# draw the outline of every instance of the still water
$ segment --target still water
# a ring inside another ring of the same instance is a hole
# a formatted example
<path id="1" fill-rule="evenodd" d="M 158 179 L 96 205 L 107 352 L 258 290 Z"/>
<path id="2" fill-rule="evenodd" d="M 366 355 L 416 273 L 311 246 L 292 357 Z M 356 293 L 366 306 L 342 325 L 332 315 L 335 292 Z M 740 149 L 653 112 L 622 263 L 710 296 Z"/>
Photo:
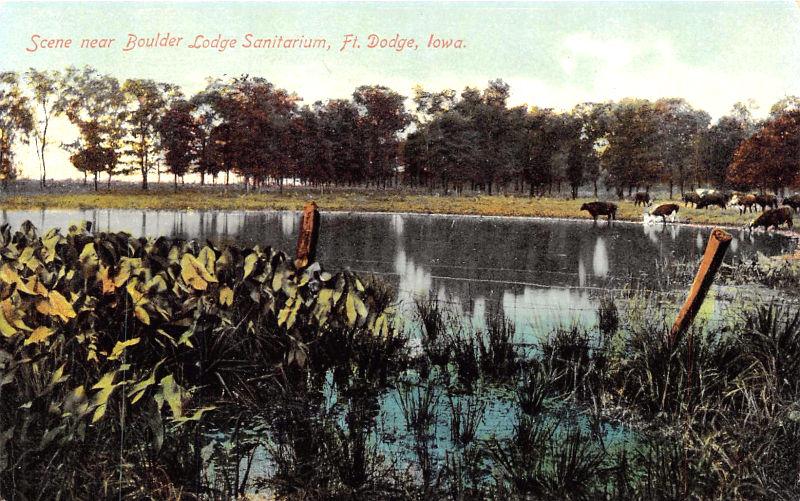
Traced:
<path id="1" fill-rule="evenodd" d="M 659 290 L 667 289 L 660 271 L 666 262 L 698 262 L 711 229 L 676 225 L 644 226 L 640 224 L 533 219 L 394 214 L 324 213 L 318 247 L 318 259 L 327 270 L 349 269 L 359 274 L 379 276 L 398 287 L 401 312 L 411 313 L 414 297 L 431 295 L 447 305 L 459 317 L 480 327 L 488 309 L 502 309 L 522 333 L 536 330 L 536 326 L 577 321 L 583 325 L 595 322 L 597 301 L 602 294 L 631 286 Z M 75 210 L 1 211 L 0 221 L 17 227 L 27 218 L 43 231 L 53 227 L 65 228 L 70 224 L 84 219 L 92 222 L 96 231 L 125 231 L 137 236 L 168 236 L 273 247 L 293 253 L 302 214 L 290 211 L 155 211 L 105 210 Z M 786 236 L 733 230 L 734 239 L 726 257 L 728 261 L 761 252 L 770 256 L 793 250 L 795 243 Z"/>

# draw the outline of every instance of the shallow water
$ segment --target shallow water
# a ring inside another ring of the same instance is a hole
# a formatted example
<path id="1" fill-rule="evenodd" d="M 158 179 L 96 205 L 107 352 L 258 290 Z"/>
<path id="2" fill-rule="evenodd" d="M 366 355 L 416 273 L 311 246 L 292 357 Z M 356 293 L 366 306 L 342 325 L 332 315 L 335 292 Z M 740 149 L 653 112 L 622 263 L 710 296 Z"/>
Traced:
<path id="1" fill-rule="evenodd" d="M 599 296 L 628 287 L 657 290 L 669 297 L 683 297 L 685 285 L 677 289 L 664 284 L 658 274 L 664 262 L 698 262 L 711 228 L 656 224 L 648 227 L 641 224 L 534 219 L 397 214 L 323 213 L 317 258 L 328 270 L 349 269 L 357 273 L 382 277 L 398 287 L 401 311 L 410 318 L 414 297 L 431 295 L 447 305 L 458 317 L 478 328 L 482 327 L 487 309 L 502 309 L 524 338 L 534 331 L 548 330 L 554 325 L 576 322 L 586 326 L 595 322 Z M 126 231 L 136 236 L 169 236 L 273 247 L 293 252 L 302 214 L 294 211 L 161 211 L 104 209 L 100 210 L 73 210 L 1 211 L 0 221 L 16 227 L 27 218 L 42 230 L 67 225 L 84 219 L 92 222 L 97 231 Z M 794 250 L 794 241 L 782 235 L 732 230 L 734 238 L 725 260 L 729 261 L 759 252 L 774 255 Z"/>

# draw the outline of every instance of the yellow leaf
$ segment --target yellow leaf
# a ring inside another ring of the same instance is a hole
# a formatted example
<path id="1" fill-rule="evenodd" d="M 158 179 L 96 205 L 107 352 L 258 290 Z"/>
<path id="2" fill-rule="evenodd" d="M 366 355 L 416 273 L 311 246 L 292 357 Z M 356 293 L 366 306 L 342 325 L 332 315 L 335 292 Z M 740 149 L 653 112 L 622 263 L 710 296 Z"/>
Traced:
<path id="1" fill-rule="evenodd" d="M 5 304 L 12 304 L 9 298 L 0 303 L 3 307 L 0 310 L 0 334 L 6 337 L 11 337 L 16 334 L 17 330 L 12 324 L 6 316 L 5 310 L 6 310 Z"/>
<path id="2" fill-rule="evenodd" d="M 258 259 L 258 255 L 254 252 L 249 254 L 245 257 L 244 264 L 244 273 L 243 278 L 247 278 L 253 271 L 256 263 Z"/>
<path id="3" fill-rule="evenodd" d="M 186 252 L 181 259 L 181 276 L 185 283 L 186 283 L 196 290 L 206 290 L 208 283 L 214 283 L 218 280 L 212 275 L 206 269 L 195 257 Z"/>
<path id="4" fill-rule="evenodd" d="M 173 418 L 179 418 L 182 414 L 182 388 L 174 381 L 174 377 L 171 375 L 166 376 L 160 380 L 160 385 L 162 389 L 163 398 L 167 403 L 173 415 Z"/>
<path id="5" fill-rule="evenodd" d="M 34 275 L 29 278 L 27 285 L 27 289 L 32 293 L 40 296 L 47 297 L 49 293 L 47 289 L 39 280 L 38 275 Z"/>
<path id="6" fill-rule="evenodd" d="M 150 319 L 149 315 L 147 311 L 144 307 L 140 306 L 135 306 L 134 311 L 135 317 L 140 321 L 146 325 L 150 325 Z"/>
<path id="7" fill-rule="evenodd" d="M 54 333 L 55 331 L 43 326 L 40 326 L 34 330 L 30 336 L 24 341 L 24 345 L 35 344 L 44 341 Z"/>
<path id="8" fill-rule="evenodd" d="M 357 319 L 357 314 L 355 302 L 355 297 L 353 293 L 348 293 L 346 300 L 346 314 L 348 322 L 351 326 L 354 325 Z"/>
<path id="9" fill-rule="evenodd" d="M 135 278 L 127 283 L 129 284 L 125 287 L 134 303 L 134 305 L 140 305 L 147 304 L 148 302 L 143 293 L 139 291 L 136 287 L 139 282 Z"/>
<path id="10" fill-rule="evenodd" d="M 116 360 L 122 353 L 127 347 L 135 345 L 140 342 L 140 338 L 136 337 L 126 341 L 118 341 L 113 348 L 111 354 L 109 355 L 108 360 Z"/>
<path id="11" fill-rule="evenodd" d="M 210 275 L 214 275 L 215 271 L 215 265 L 216 257 L 214 251 L 210 247 L 206 246 L 199 252 L 197 259 L 200 264 L 207 270 Z"/>
<path id="12" fill-rule="evenodd" d="M 183 417 L 173 418 L 173 422 L 180 423 L 178 424 L 184 423 L 190 421 L 199 421 L 204 413 L 210 411 L 217 409 L 215 406 L 208 406 L 196 410 L 191 417 Z"/>
<path id="13" fill-rule="evenodd" d="M 98 274 L 101 281 L 102 287 L 102 294 L 111 294 L 116 290 L 116 286 L 113 279 L 109 275 L 109 267 L 101 266 Z"/>
<path id="14" fill-rule="evenodd" d="M 219 298 L 220 304 L 224 306 L 228 306 L 232 305 L 233 301 L 233 290 L 226 286 L 225 286 L 220 289 L 219 294 Z"/>
<path id="15" fill-rule="evenodd" d="M 58 291 L 52 290 L 49 294 L 48 298 L 50 307 L 53 314 L 59 316 L 64 322 L 71 318 L 75 318 L 76 314 L 70 303 Z"/>
<path id="16" fill-rule="evenodd" d="M 0 269 L 0 280 L 8 284 L 14 284 L 19 282 L 20 278 L 17 272 L 8 264 L 4 264 Z"/>

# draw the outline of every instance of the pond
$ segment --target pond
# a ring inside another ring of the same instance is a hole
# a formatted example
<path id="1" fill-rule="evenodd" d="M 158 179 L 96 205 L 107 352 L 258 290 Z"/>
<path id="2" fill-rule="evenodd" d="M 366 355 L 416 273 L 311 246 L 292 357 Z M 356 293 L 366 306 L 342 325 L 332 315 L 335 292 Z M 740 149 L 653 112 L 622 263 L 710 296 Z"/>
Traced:
<path id="1" fill-rule="evenodd" d="M 711 228 L 670 225 L 651 225 L 562 220 L 403 214 L 347 213 L 324 213 L 318 247 L 318 260 L 329 270 L 349 269 L 358 274 L 380 276 L 397 288 L 403 316 L 413 317 L 414 298 L 431 296 L 447 306 L 454 315 L 478 328 L 484 325 L 487 309 L 501 310 L 514 323 L 523 339 L 535 332 L 548 331 L 555 325 L 573 324 L 590 325 L 595 321 L 599 297 L 631 287 L 656 291 L 672 299 L 682 299 L 686 288 L 664 283 L 662 269 L 671 263 L 698 263 Z M 90 220 L 97 231 L 125 231 L 137 236 L 165 236 L 267 246 L 293 253 L 302 213 L 294 211 L 160 211 L 104 210 L 75 210 L 3 211 L 0 220 L 15 227 L 27 219 L 43 230 L 55 227 L 65 228 L 78 220 Z M 756 254 L 774 255 L 794 251 L 794 240 L 779 234 L 732 230 L 734 239 L 726 256 L 727 262 Z"/>
<path id="2" fill-rule="evenodd" d="M 484 373 L 473 384 L 462 381 L 462 358 L 435 367 L 424 362 L 402 368 L 385 382 L 339 367 L 303 377 L 287 377 L 285 384 L 262 386 L 264 404 L 243 418 L 202 428 L 202 444 L 196 444 L 206 483 L 220 485 L 227 474 L 251 488 L 292 492 L 296 485 L 311 485 L 334 474 L 355 485 L 378 484 L 384 474 L 427 486 L 444 471 L 452 479 L 484 479 L 497 466 L 514 469 L 519 461 L 523 477 L 531 470 L 528 440 L 533 440 L 549 466 L 572 454 L 565 443 L 582 444 L 593 454 L 602 452 L 604 466 L 620 451 L 631 454 L 646 441 L 636 428 L 617 421 L 590 415 L 572 400 L 573 387 L 561 388 L 568 380 L 557 366 L 546 373 L 537 370 L 562 359 L 537 359 L 521 349 L 510 373 L 491 376 L 493 367 L 480 367 Z M 487 312 L 502 310 L 513 324 L 523 345 L 534 343 L 559 325 L 576 324 L 588 330 L 597 322 L 598 304 L 605 295 L 636 289 L 652 291 L 658 303 L 662 295 L 675 303 L 685 295 L 687 274 L 676 281 L 666 278 L 670 263 L 686 263 L 693 272 L 706 244 L 710 228 L 577 221 L 397 214 L 323 213 L 317 258 L 327 270 L 349 269 L 357 274 L 378 276 L 397 287 L 401 312 L 414 334 L 414 299 L 431 296 L 448 306 L 458 319 L 474 329 L 485 328 Z M 300 225 L 299 212 L 88 210 L 58 211 L 0 211 L 0 222 L 17 227 L 28 219 L 42 231 L 87 219 L 97 231 L 126 231 L 135 236 L 161 236 L 267 246 L 293 252 Z M 786 236 L 734 230 L 728 262 L 761 252 L 770 256 L 793 251 L 796 242 Z M 224 413 L 242 416 L 237 407 Z M 604 361 L 602 350 L 591 356 Z"/>

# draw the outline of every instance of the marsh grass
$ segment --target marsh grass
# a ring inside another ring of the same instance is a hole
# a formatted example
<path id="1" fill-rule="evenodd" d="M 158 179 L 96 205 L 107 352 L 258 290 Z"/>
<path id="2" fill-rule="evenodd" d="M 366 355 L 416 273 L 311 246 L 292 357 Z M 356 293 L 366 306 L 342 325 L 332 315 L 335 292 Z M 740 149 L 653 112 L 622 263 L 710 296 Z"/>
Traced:
<path id="1" fill-rule="evenodd" d="M 93 423 L 83 417 L 73 387 L 94 385 L 102 373 L 74 338 L 53 333 L 49 345 L 24 344 L 22 336 L 0 336 L 0 496 L 10 499 L 121 498 L 130 499 L 235 499 L 258 491 L 279 499 L 704 499 L 798 499 L 800 495 L 800 306 L 785 301 L 741 300 L 725 323 L 698 324 L 674 347 L 665 342 L 675 305 L 645 291 L 632 290 L 600 300 L 596 326 L 567 325 L 541 334 L 541 343 L 522 353 L 514 329 L 502 311 L 491 311 L 485 327 L 472 330 L 434 299 L 420 300 L 416 308 L 422 350 L 413 352 L 405 335 L 394 322 L 386 332 L 369 329 L 369 319 L 349 324 L 345 307 L 321 327 L 305 312 L 291 330 L 281 327 L 260 302 L 257 328 L 215 319 L 222 309 L 216 303 L 198 315 L 191 347 L 176 343 L 182 333 L 167 324 L 168 335 L 142 330 L 145 340 L 126 351 L 125 386 L 132 386 L 165 369 L 184 385 L 183 405 L 216 407 L 192 420 L 176 421 L 154 386 L 137 406 L 120 389 L 109 397 L 104 417 Z M 137 317 L 130 311 L 118 318 L 110 307 L 91 324 L 109 337 L 98 340 L 108 356 L 121 330 Z M 373 317 L 392 310 L 396 297 L 383 283 L 364 281 L 364 301 Z M 280 295 L 265 270 L 282 259 L 271 254 L 253 267 L 259 301 Z M 392 403 L 402 416 L 397 430 L 376 430 Z M 244 316 L 253 314 L 251 290 L 232 301 Z M 210 301 L 200 290 L 181 300 L 181 308 Z M 23 301 L 27 296 L 3 284 L 1 298 Z M 509 412 L 499 418 L 492 406 L 507 397 Z M 65 259 L 78 269 L 78 251 L 63 249 Z M 29 313 L 25 321 L 62 322 Z M 342 296 L 353 282 L 353 276 L 342 276 Z M 181 251 L 198 254 L 196 247 L 181 242 Z M 26 228 L 15 241 L 33 241 Z M 75 291 L 92 286 L 83 278 Z M 111 302 L 112 294 L 98 294 L 99 298 Z M 113 368 L 121 361 L 102 360 Z M 479 431 L 490 423 L 498 430 Z"/>

